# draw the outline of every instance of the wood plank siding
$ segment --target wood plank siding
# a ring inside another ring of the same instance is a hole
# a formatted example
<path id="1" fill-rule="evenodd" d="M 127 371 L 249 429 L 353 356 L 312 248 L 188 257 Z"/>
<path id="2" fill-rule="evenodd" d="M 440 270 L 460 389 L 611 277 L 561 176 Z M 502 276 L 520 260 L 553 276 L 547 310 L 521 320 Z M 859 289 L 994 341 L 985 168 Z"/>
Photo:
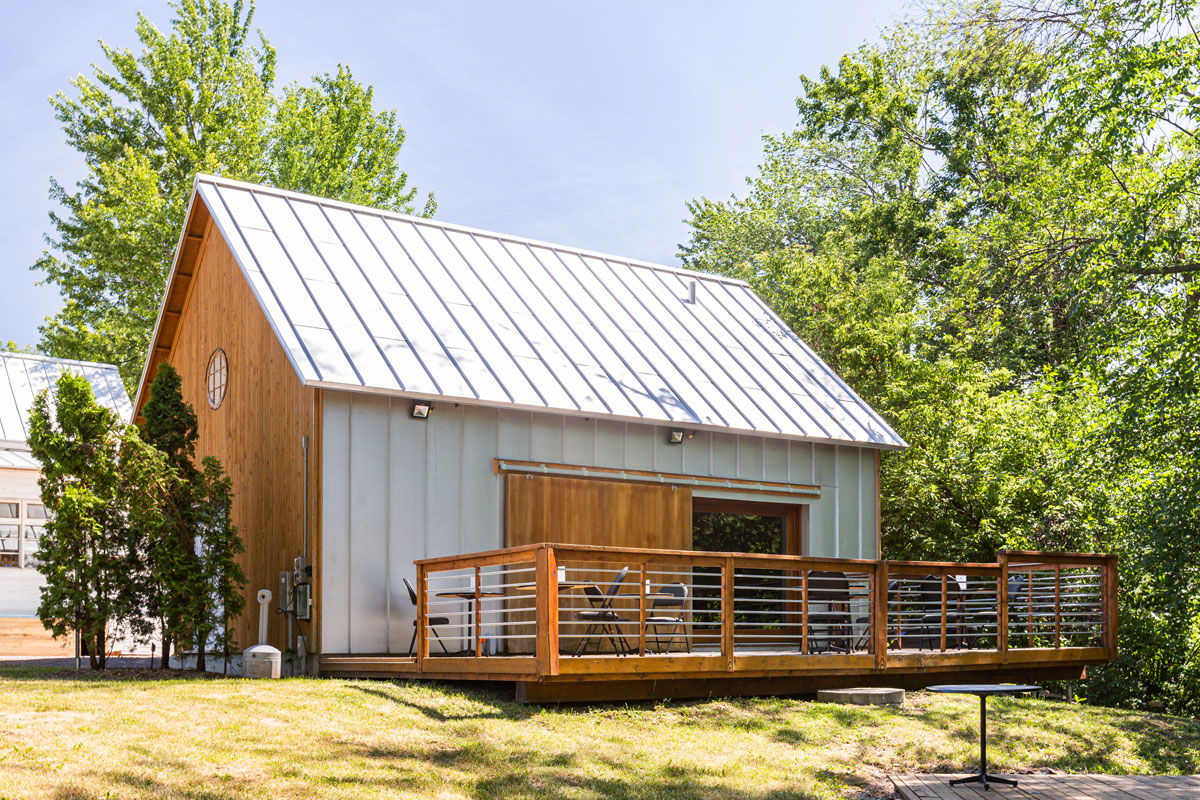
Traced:
<path id="1" fill-rule="evenodd" d="M 691 549 L 692 519 L 692 493 L 691 488 L 585 479 L 512 474 L 506 477 L 506 546 L 513 546 L 549 542 L 620 547 L 640 547 L 685 550 Z"/>
<path id="2" fill-rule="evenodd" d="M 10 656 L 33 657 L 59 657 L 72 656 L 74 652 L 74 639 L 70 636 L 55 640 L 37 617 L 0 617 L 0 657 Z"/>
<path id="3" fill-rule="evenodd" d="M 234 483 L 233 517 L 247 546 L 242 561 L 248 580 L 246 587 L 247 609 L 236 629 L 239 647 L 251 645 L 257 638 L 256 591 L 265 587 L 278 594 L 278 572 L 289 569 L 302 550 L 304 461 L 301 436 L 316 440 L 316 389 L 303 387 L 225 242 L 204 210 L 197 208 L 185 238 L 182 266 L 169 290 L 163 322 L 154 350 L 155 365 L 166 359 L 181 374 L 183 396 L 196 410 L 199 435 L 196 457 L 216 456 Z M 219 409 L 210 408 L 205 379 L 209 358 L 217 347 L 225 351 L 228 361 L 227 391 Z M 283 617 L 271 614 L 269 643 L 282 649 L 286 647 Z M 298 633 L 314 634 L 303 622 Z M 197 232 L 196 221 L 204 220 L 203 234 Z M 310 503 L 315 509 L 316 492 L 310 492 Z M 315 535 L 310 531 L 310 557 Z M 143 391 L 140 400 L 143 404 L 149 394 Z"/>

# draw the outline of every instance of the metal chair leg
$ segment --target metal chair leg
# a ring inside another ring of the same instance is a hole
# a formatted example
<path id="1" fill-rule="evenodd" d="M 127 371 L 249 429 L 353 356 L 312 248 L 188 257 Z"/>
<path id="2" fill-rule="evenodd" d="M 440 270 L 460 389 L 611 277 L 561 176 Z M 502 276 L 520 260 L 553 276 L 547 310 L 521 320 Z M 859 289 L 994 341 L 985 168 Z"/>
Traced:
<path id="1" fill-rule="evenodd" d="M 441 647 L 444 653 L 448 654 L 449 652 L 444 643 L 441 639 L 435 628 L 430 627 L 430 630 Z M 414 626 L 413 635 L 410 641 L 410 645 L 408 649 L 408 655 L 411 656 L 414 654 L 414 648 L 417 636 L 417 631 L 416 626 Z"/>

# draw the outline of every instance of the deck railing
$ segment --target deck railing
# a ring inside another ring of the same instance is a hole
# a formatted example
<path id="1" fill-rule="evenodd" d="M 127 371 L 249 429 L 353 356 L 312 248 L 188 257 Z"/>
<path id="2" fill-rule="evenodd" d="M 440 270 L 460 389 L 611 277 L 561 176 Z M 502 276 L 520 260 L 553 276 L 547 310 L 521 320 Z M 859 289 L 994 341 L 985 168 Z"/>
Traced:
<path id="1" fill-rule="evenodd" d="M 823 668 L 885 669 L 902 665 L 1096 663 L 1116 656 L 1116 559 L 1108 555 L 1002 551 L 994 563 L 906 562 L 545 544 L 418 561 L 417 659 L 421 672 L 487 673 L 498 678 L 606 671 L 647 675 L 659 673 L 769 672 Z"/>

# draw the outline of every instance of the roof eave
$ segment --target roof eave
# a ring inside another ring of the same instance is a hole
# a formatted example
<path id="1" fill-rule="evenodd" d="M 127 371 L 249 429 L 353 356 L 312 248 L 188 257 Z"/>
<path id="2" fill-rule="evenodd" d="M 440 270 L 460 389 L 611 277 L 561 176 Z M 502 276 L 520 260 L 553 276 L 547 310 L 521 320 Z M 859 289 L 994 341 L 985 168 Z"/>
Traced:
<path id="1" fill-rule="evenodd" d="M 168 300 L 175 280 L 180 258 L 187 235 L 194 208 L 198 195 L 198 186 L 201 176 L 197 175 L 194 181 L 183 223 L 173 256 L 167 282 L 164 287 L 159 309 L 138 383 L 138 389 L 133 401 L 133 419 L 137 418 L 143 395 L 147 388 L 146 382 L 163 321 Z"/>
<path id="2" fill-rule="evenodd" d="M 735 428 L 719 425 L 613 414 L 599 414 L 593 411 L 554 408 L 483 399 L 474 397 L 460 397 L 438 394 L 431 394 L 319 380 L 308 380 L 303 383 L 307 387 L 438 403 L 449 403 L 496 409 L 558 415 L 586 419 L 600 418 L 639 425 L 775 439 L 790 441 L 892 451 L 906 450 L 909 445 L 889 428 L 898 443 L 860 441 L 827 437 L 813 437 L 768 430 Z"/>

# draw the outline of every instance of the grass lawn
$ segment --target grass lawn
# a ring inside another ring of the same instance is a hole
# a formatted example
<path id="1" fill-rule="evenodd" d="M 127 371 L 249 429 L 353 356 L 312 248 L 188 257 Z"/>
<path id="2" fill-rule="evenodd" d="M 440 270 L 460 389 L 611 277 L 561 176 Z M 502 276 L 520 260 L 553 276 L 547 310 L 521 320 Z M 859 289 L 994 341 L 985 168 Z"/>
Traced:
<path id="1" fill-rule="evenodd" d="M 977 700 L 971 697 L 910 693 L 905 709 L 869 709 L 772 698 L 548 708 L 516 705 L 504 695 L 470 687 L 343 680 L 138 679 L 66 674 L 31 668 L 0 671 L 0 798 L 399 798 L 800 798 L 882 797 L 890 793 L 887 771 L 966 771 L 977 759 Z M 989 702 L 990 755 L 1002 772 L 1040 769 L 1126 773 L 1196 772 L 1200 766 L 1200 721 L 1027 699 L 999 699 Z"/>

